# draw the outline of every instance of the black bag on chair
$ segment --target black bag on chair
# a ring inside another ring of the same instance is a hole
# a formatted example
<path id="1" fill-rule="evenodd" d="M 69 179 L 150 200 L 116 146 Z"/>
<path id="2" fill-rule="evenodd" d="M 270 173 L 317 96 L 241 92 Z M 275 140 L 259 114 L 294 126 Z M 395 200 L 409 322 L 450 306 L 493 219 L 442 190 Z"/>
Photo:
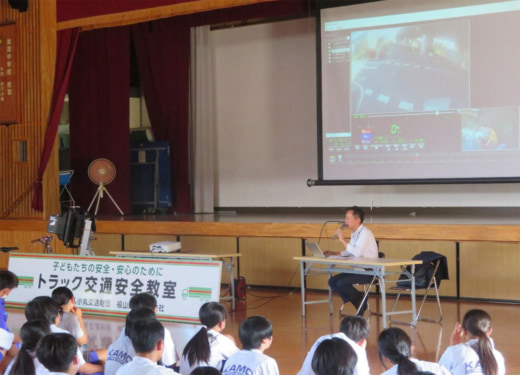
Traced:
<path id="1" fill-rule="evenodd" d="M 430 262 L 431 263 L 420 265 L 416 265 L 415 276 L 415 284 L 416 288 L 424 288 L 428 287 L 428 285 L 433 275 L 434 269 L 434 264 Z M 397 285 L 401 287 L 411 288 L 411 282 L 406 275 L 402 274 L 399 279 L 404 281 L 398 281 Z M 412 272 L 409 269 L 408 272 Z"/>
<path id="2" fill-rule="evenodd" d="M 427 288 L 435 270 L 435 265 L 437 260 L 441 259 L 440 267 L 437 269 L 436 280 L 439 287 L 441 279 L 449 279 L 447 267 L 447 261 L 444 255 L 429 251 L 424 251 L 411 258 L 414 260 L 422 260 L 423 264 L 415 266 L 415 288 Z M 396 282 L 399 287 L 411 288 L 411 282 L 405 274 L 401 274 L 400 281 Z M 409 265 L 406 270 L 411 273 L 411 268 Z"/>

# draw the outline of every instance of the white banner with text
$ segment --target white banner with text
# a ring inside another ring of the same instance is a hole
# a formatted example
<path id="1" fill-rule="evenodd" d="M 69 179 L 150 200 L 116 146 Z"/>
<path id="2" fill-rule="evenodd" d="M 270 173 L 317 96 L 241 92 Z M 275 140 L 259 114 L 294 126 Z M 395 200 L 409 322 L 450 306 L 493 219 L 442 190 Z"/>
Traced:
<path id="1" fill-rule="evenodd" d="M 50 296 L 54 288 L 65 285 L 73 292 L 77 305 L 86 313 L 125 317 L 129 310 L 129 300 L 133 295 L 144 292 L 154 295 L 157 299 L 157 317 L 164 320 L 195 324 L 199 323 L 198 315 L 200 306 L 207 301 L 218 301 L 220 296 L 221 261 L 156 259 L 142 258 L 88 257 L 69 255 L 19 253 L 10 255 L 9 269 L 19 277 L 19 286 L 12 291 L 6 300 L 8 307 L 23 307 L 33 298 L 43 295 Z"/>

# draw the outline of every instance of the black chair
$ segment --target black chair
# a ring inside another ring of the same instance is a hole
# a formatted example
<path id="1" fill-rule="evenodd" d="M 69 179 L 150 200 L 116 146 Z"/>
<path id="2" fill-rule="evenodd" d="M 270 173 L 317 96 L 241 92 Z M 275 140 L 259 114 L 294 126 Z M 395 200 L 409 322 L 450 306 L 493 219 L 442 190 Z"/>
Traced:
<path id="1" fill-rule="evenodd" d="M 415 260 L 422 260 L 424 264 L 416 266 L 414 275 L 415 279 L 415 284 L 416 296 L 418 291 L 423 291 L 422 301 L 416 315 L 416 321 L 411 323 L 407 322 L 394 320 L 390 316 L 390 321 L 394 323 L 410 324 L 414 324 L 418 321 L 428 321 L 438 323 L 442 321 L 443 317 L 438 288 L 442 279 L 448 279 L 447 261 L 445 256 L 434 252 L 422 252 L 411 258 Z M 439 316 L 438 318 L 421 318 L 421 313 L 427 298 L 431 291 L 435 294 Z M 391 311 L 395 311 L 402 293 L 411 291 L 411 281 L 407 280 L 398 281 L 396 286 L 390 287 L 390 290 L 394 290 L 398 292 Z M 407 276 L 401 276 L 403 280 Z"/>

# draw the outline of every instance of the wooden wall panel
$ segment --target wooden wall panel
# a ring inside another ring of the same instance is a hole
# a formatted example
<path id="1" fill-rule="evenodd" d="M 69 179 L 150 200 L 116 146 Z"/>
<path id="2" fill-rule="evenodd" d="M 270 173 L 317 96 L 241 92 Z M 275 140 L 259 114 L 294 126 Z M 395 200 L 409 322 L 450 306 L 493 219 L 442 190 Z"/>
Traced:
<path id="1" fill-rule="evenodd" d="M 202 249 L 213 252 L 236 251 L 236 238 L 239 237 L 239 251 L 243 254 L 240 260 L 241 275 L 246 276 L 250 285 L 299 286 L 299 263 L 292 258 L 301 255 L 303 241 L 299 238 L 273 238 L 280 233 L 291 232 L 281 223 L 271 232 L 272 225 L 263 232 L 254 227 L 265 224 L 246 223 L 189 223 L 161 222 L 156 225 L 160 234 L 164 230 L 173 233 L 181 233 L 184 227 L 190 233 L 208 233 L 208 227 L 219 224 L 215 227 L 225 228 L 222 236 L 185 235 L 180 237 L 184 250 L 198 251 Z M 460 243 L 460 290 L 462 298 L 476 298 L 520 301 L 520 293 L 517 286 L 520 280 L 518 269 L 520 265 L 520 243 L 505 243 L 486 241 Z M 421 231 L 399 241 L 380 239 L 380 250 L 386 253 L 387 257 L 402 258 L 409 258 L 423 250 L 435 251 L 447 255 L 450 279 L 441 283 L 440 293 L 444 296 L 456 297 L 456 243 L 452 241 L 417 241 L 412 239 L 420 237 Z M 30 241 L 46 234 L 47 220 L 0 220 L 0 246 L 18 246 L 24 250 L 40 252 L 41 245 L 33 245 Z M 139 251 L 148 249 L 150 243 L 166 240 L 176 240 L 177 235 L 135 235 L 125 235 L 125 249 Z M 97 254 L 104 255 L 111 251 L 122 250 L 120 239 L 122 234 L 98 232 L 95 237 L 100 238 L 99 242 L 94 241 L 93 246 Z M 308 277 L 307 286 L 313 289 L 327 289 L 326 276 Z M 340 242 L 322 238 L 320 245 L 325 249 L 341 250 Z M 256 232 L 260 237 L 240 237 L 240 233 L 247 230 L 241 226 L 251 226 L 249 233 Z M 314 226 L 310 223 L 304 233 L 319 233 L 319 226 L 309 231 Z M 471 226 L 474 230 L 478 229 L 482 232 L 494 232 L 494 230 L 486 230 L 481 226 Z M 121 226 L 120 233 L 128 232 L 125 222 L 118 222 Z M 509 226 L 509 231 L 513 234 L 518 232 L 518 226 Z M 0 267 L 7 267 L 7 262 L 0 257 Z M 58 243 L 59 250 L 70 254 L 70 249 L 61 249 Z M 293 229 L 295 224 L 288 224 L 288 228 Z M 307 240 L 316 240 L 312 235 Z M 401 225 L 390 225 L 396 229 Z"/>
<path id="2" fill-rule="evenodd" d="M 97 256 L 110 256 L 109 252 L 114 251 L 122 251 L 122 236 L 115 234 L 95 234 L 95 240 L 91 242 L 91 246 Z"/>
<path id="3" fill-rule="evenodd" d="M 237 239 L 232 237 L 216 237 L 194 236 L 181 236 L 180 240 L 183 252 L 190 252 L 204 254 L 212 254 L 237 253 Z"/>
<path id="4" fill-rule="evenodd" d="M 190 216 L 189 221 L 135 221 L 129 220 L 121 221 L 117 220 L 107 221 L 100 220 L 96 221 L 98 232 L 103 233 L 165 234 L 174 233 L 181 235 L 221 236 L 244 237 L 248 236 L 259 237 L 312 238 L 318 237 L 322 228 L 322 224 L 310 222 L 303 223 L 296 216 L 293 222 L 260 222 L 250 219 L 225 222 L 225 218 L 220 217 L 218 222 L 203 221 L 194 214 L 195 222 Z M 404 223 L 367 224 L 378 240 L 453 241 L 520 242 L 520 225 L 496 225 L 486 226 L 474 224 L 462 225 L 445 225 L 429 224 L 411 225 Z M 333 233 L 338 224 L 331 225 L 328 233 Z M 486 227 L 490 230 L 482 230 Z"/>
<path id="5" fill-rule="evenodd" d="M 32 195 L 32 187 L 37 171 L 37 166 L 39 158 L 40 147 L 41 129 L 33 125 L 26 125 L 18 124 L 9 127 L 8 139 L 10 150 L 9 163 L 7 167 L 9 175 L 7 182 L 7 189 L 5 192 L 10 197 L 9 202 L 15 199 L 23 199 L 20 204 L 15 205 L 10 217 L 37 217 L 41 215 L 32 210 L 30 206 Z M 27 142 L 27 162 L 19 161 L 19 146 L 20 142 Z"/>
<path id="6" fill-rule="evenodd" d="M 10 143 L 8 140 L 8 127 L 4 126 L 0 126 L 0 216 L 7 207 L 8 198 L 8 194 L 2 192 L 7 191 L 8 185 L 8 174 L 7 165 L 11 151 L 10 150 Z"/>
<path id="7" fill-rule="evenodd" d="M 460 281 L 461 297 L 468 298 L 474 298 L 508 300 L 520 301 L 520 271 L 520 244 L 476 243 L 461 243 L 460 248 Z"/>
<path id="8" fill-rule="evenodd" d="M 15 251 L 18 253 L 44 253 L 44 248 L 42 244 L 38 242 L 32 242 L 35 240 L 47 235 L 46 231 L 29 231 L 25 232 L 19 231 L 10 231 L 0 230 L 0 247 L 10 247 L 14 246 L 20 249 Z M 69 248 L 65 248 L 62 242 L 58 240 L 55 236 L 53 241 L 51 241 L 51 246 L 55 254 L 66 254 L 68 255 L 73 254 L 73 250 Z M 0 269 L 7 269 L 8 265 L 8 254 L 0 253 Z"/>
<path id="9" fill-rule="evenodd" d="M 232 254 L 237 253 L 237 242 L 236 238 L 228 237 L 214 237 L 192 236 L 182 236 L 180 239 L 182 246 L 182 252 L 190 252 L 202 254 Z M 224 267 L 222 271 L 221 284 L 226 285 L 230 283 L 230 274 Z M 235 261 L 234 278 L 237 278 L 240 265 L 240 257 L 234 259 Z"/>
<path id="10" fill-rule="evenodd" d="M 27 218 L 48 217 L 49 214 L 58 212 L 59 206 L 59 186 L 57 174 L 57 150 L 51 156 L 49 172 L 44 179 L 44 213 L 34 212 L 31 207 L 32 187 L 35 180 L 43 142 L 43 135 L 47 120 L 53 85 L 56 46 L 56 10 L 54 1 L 30 1 L 28 11 L 22 13 L 9 7 L 7 0 L 2 0 L 0 4 L 0 18 L 6 22 L 16 22 L 19 30 L 21 83 L 21 104 L 20 123 L 9 126 L 8 130 L 0 133 L 2 144 L 9 155 L 2 153 L 0 178 L 0 215 L 4 216 L 8 214 L 10 218 Z M 17 162 L 17 149 L 16 144 L 20 141 L 27 141 L 27 162 Z"/>
<path id="11" fill-rule="evenodd" d="M 240 274 L 245 277 L 248 284 L 253 285 L 278 286 L 285 287 L 299 287 L 300 283 L 299 270 L 299 263 L 293 259 L 296 256 L 301 256 L 301 240 L 297 239 L 277 238 L 255 238 L 247 237 L 239 239 L 239 250 L 241 254 L 240 263 Z"/>
<path id="12" fill-rule="evenodd" d="M 63 21 L 58 24 L 58 29 L 65 29 L 75 27 L 81 27 L 85 30 L 126 25 L 145 22 L 149 21 L 177 16 L 220 9 L 254 4 L 266 2 L 279 1 L 281 0 L 198 0 L 196 1 L 186 1 L 170 5 L 117 13 L 95 16 Z"/>

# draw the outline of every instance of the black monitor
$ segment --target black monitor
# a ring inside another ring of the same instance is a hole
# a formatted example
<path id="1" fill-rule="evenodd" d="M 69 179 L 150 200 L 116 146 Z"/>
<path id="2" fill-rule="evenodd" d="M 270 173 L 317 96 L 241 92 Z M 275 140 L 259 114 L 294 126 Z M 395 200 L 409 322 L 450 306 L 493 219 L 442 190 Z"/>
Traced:
<path id="1" fill-rule="evenodd" d="M 69 208 L 64 210 L 61 214 L 50 216 L 47 230 L 49 233 L 56 234 L 60 240 L 64 243 L 65 247 L 78 248 L 81 244 L 81 238 L 84 226 L 85 219 L 88 219 L 88 213 L 78 208 Z"/>

